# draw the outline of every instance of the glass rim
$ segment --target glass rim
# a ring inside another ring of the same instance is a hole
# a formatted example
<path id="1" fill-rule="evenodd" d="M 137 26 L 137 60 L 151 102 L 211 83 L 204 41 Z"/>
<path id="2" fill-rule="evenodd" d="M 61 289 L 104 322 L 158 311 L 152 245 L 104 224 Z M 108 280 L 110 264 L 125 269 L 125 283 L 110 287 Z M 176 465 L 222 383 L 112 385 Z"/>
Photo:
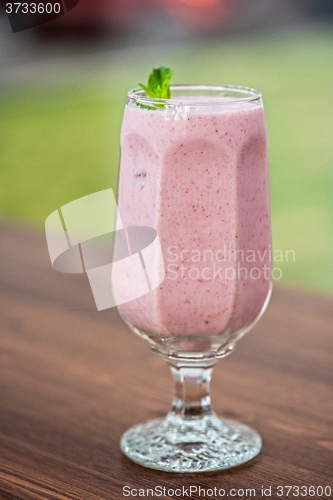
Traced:
<path id="1" fill-rule="evenodd" d="M 209 92 L 207 96 L 213 96 L 214 92 L 229 92 L 228 100 L 200 101 L 200 97 L 198 94 L 198 100 L 176 100 L 172 98 L 168 99 L 157 98 L 149 97 L 144 90 L 140 88 L 136 88 L 129 90 L 127 94 L 128 98 L 133 100 L 137 103 L 147 105 L 182 106 L 221 106 L 233 104 L 249 103 L 261 100 L 262 94 L 258 91 L 252 88 L 243 86 L 239 86 L 228 84 L 201 84 L 185 83 L 183 84 L 176 84 L 170 85 L 170 90 L 197 91 Z M 244 94 L 244 97 L 232 97 L 232 93 Z M 218 100 L 218 95 L 215 96 Z"/>

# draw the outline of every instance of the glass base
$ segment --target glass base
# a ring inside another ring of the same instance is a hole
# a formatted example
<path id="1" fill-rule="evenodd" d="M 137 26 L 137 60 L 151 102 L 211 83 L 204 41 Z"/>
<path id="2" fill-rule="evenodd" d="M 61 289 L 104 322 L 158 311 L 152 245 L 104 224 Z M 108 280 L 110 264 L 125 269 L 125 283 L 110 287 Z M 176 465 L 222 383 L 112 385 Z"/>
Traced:
<path id="1" fill-rule="evenodd" d="M 230 420 L 221 420 L 214 414 L 210 414 L 198 419 L 184 419 L 177 415 L 170 414 L 164 419 L 158 419 L 134 426 L 124 433 L 121 439 L 121 449 L 130 459 L 139 464 L 146 467 L 159 470 L 182 473 L 189 472 L 200 472 L 227 469 L 245 463 L 257 455 L 261 450 L 262 442 L 258 433 L 247 426 Z"/>

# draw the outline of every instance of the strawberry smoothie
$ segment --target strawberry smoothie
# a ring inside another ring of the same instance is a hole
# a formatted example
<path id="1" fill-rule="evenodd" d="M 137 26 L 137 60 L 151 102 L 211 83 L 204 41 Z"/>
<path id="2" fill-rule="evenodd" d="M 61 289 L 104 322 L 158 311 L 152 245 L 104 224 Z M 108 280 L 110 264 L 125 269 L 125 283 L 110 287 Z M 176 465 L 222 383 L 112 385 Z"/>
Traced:
<path id="1" fill-rule="evenodd" d="M 130 92 L 125 109 L 121 134 L 121 156 L 118 195 L 118 207 L 124 226 L 150 226 L 156 229 L 161 243 L 165 269 L 165 279 L 159 286 L 140 298 L 120 307 L 121 313 L 136 331 L 169 346 L 178 345 L 180 351 L 190 348 L 185 343 L 193 338 L 218 339 L 224 338 L 224 344 L 245 333 L 259 316 L 268 299 L 271 279 L 270 248 L 271 241 L 267 165 L 267 143 L 264 113 L 260 93 L 246 89 L 224 87 L 224 91 L 212 97 L 206 95 L 204 87 L 197 90 L 198 96 L 182 96 L 181 86 L 174 86 L 170 106 L 154 109 L 138 106 L 137 95 L 144 96 L 142 91 Z M 214 349 L 219 350 L 219 342 L 215 342 Z"/>

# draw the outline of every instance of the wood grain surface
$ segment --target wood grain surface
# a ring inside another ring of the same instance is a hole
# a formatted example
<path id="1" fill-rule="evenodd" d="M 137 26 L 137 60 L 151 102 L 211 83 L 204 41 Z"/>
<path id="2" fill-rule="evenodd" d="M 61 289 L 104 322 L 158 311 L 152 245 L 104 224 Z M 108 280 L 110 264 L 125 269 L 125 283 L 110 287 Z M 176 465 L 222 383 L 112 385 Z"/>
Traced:
<path id="1" fill-rule="evenodd" d="M 260 489 L 272 487 L 270 498 L 295 498 L 292 493 L 279 496 L 277 486 L 329 486 L 333 489 L 333 393 L 332 389 L 333 303 L 331 299 L 276 286 L 268 310 L 257 326 L 238 343 L 235 353 L 219 362 L 214 371 L 212 386 L 213 407 L 218 415 L 239 420 L 257 429 L 263 438 L 262 453 L 246 465 L 222 472 L 194 474 L 172 474 L 147 469 L 133 463 L 120 452 L 119 441 L 122 433 L 133 424 L 165 415 L 171 403 L 173 388 L 168 366 L 161 358 L 151 353 L 143 341 L 130 332 L 113 309 L 97 313 L 86 275 L 63 275 L 52 270 L 44 235 L 2 224 L 0 228 L 0 500 L 71 499 L 85 500 L 139 498 L 140 489 L 166 487 L 166 494 L 155 498 L 221 498 L 217 495 L 209 496 L 185 489 L 190 487 L 223 489 L 230 498 L 244 498 L 247 492 L 238 491 L 255 488 L 256 498 L 264 498 Z M 124 485 L 136 490 L 137 495 L 124 496 Z M 177 497 L 167 490 L 183 487 L 186 491 Z M 298 498 L 321 498 L 305 494 Z"/>

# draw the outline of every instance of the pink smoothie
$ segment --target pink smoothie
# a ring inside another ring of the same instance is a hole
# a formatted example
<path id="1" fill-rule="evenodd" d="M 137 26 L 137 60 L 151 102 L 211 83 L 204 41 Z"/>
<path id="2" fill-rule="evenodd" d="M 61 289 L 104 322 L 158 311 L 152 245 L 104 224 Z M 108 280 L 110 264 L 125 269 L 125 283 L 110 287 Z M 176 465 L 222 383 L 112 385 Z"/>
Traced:
<path id="1" fill-rule="evenodd" d="M 131 324 L 141 330 L 164 338 L 184 336 L 215 336 L 223 333 L 244 331 L 258 316 L 269 293 L 270 285 L 270 223 L 267 166 L 267 144 L 264 112 L 261 102 L 234 104 L 195 106 L 180 104 L 178 108 L 149 110 L 140 108 L 130 101 L 125 108 L 121 134 L 121 156 L 118 198 L 118 207 L 124 226 L 150 226 L 156 228 L 161 243 L 166 275 L 160 286 L 139 299 L 121 307 L 122 312 Z"/>

